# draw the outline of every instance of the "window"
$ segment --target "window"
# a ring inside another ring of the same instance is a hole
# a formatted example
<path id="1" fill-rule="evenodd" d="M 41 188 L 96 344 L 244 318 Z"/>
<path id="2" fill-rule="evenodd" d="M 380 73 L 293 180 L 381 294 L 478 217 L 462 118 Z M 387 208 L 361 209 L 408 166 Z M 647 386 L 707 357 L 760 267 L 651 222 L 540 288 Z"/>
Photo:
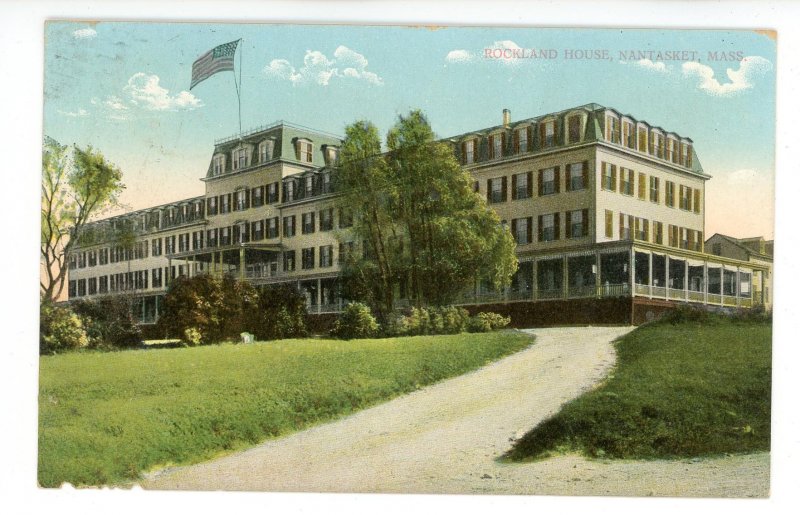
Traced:
<path id="1" fill-rule="evenodd" d="M 589 224 L 588 209 L 584 209 L 580 210 L 570 211 L 566 212 L 567 218 L 567 233 L 569 238 L 579 238 L 588 236 Z"/>
<path id="2" fill-rule="evenodd" d="M 339 227 L 340 229 L 352 227 L 354 221 L 352 209 L 340 208 L 339 213 Z"/>
<path id="3" fill-rule="evenodd" d="M 319 266 L 322 268 L 327 267 L 331 267 L 333 262 L 333 245 L 328 245 L 324 246 L 319 246 Z"/>
<path id="4" fill-rule="evenodd" d="M 679 205 L 680 209 L 690 211 L 692 210 L 692 188 L 682 185 L 681 184 L 679 189 L 680 195 L 680 203 Z"/>
<path id="5" fill-rule="evenodd" d="M 543 148 L 548 148 L 556 145 L 556 120 L 550 120 L 539 125 L 539 146 Z"/>
<path id="6" fill-rule="evenodd" d="M 162 287 L 162 272 L 161 268 L 156 268 L 151 270 L 152 282 L 152 288 Z"/>
<path id="7" fill-rule="evenodd" d="M 235 200 L 234 211 L 241 211 L 246 209 L 249 207 L 248 196 L 248 192 L 246 189 L 242 189 L 235 192 Z"/>
<path id="8" fill-rule="evenodd" d="M 78 254 L 78 268 L 85 268 L 86 266 L 86 252 L 82 252 Z"/>
<path id="9" fill-rule="evenodd" d="M 249 241 L 249 222 L 239 222 L 233 226 L 234 238 L 234 242 L 238 244 L 245 243 Z"/>
<path id="10" fill-rule="evenodd" d="M 248 164 L 248 155 L 247 149 L 243 148 L 233 150 L 233 169 L 236 170 L 246 168 Z"/>
<path id="11" fill-rule="evenodd" d="M 296 141 L 296 157 L 299 161 L 309 163 L 313 162 L 313 146 L 311 142 L 307 140 L 301 139 Z"/>
<path id="12" fill-rule="evenodd" d="M 689 249 L 689 230 L 686 228 L 681 227 L 680 230 L 680 248 L 685 249 Z"/>
<path id="13" fill-rule="evenodd" d="M 76 297 L 77 291 L 76 285 L 76 281 L 74 280 L 69 280 L 68 285 L 68 297 L 72 298 Z"/>
<path id="14" fill-rule="evenodd" d="M 301 256 L 301 265 L 302 269 L 314 269 L 315 251 L 314 247 L 309 248 L 303 248 Z"/>
<path id="15" fill-rule="evenodd" d="M 225 214 L 231 212 L 231 194 L 224 194 L 219 197 L 220 199 L 220 211 L 219 209 L 220 214 Z"/>
<path id="16" fill-rule="evenodd" d="M 97 253 L 96 249 L 88 252 L 88 265 L 89 267 L 93 267 L 97 265 Z"/>
<path id="17" fill-rule="evenodd" d="M 258 220 L 251 223 L 251 235 L 253 241 L 259 241 L 264 239 L 264 220 Z"/>
<path id="18" fill-rule="evenodd" d="M 296 229 L 295 228 L 295 215 L 290 215 L 292 216 L 287 216 L 283 218 L 283 237 L 294 237 Z"/>
<path id="19" fill-rule="evenodd" d="M 212 161 L 212 175 L 218 175 L 224 172 L 225 162 L 225 156 L 221 154 L 217 154 L 219 155 L 215 155 Z"/>
<path id="20" fill-rule="evenodd" d="M 101 276 L 100 278 L 99 276 L 98 293 L 102 294 L 107 293 L 108 293 L 108 276 Z"/>
<path id="21" fill-rule="evenodd" d="M 612 191 L 616 191 L 616 165 L 604 162 L 602 164 L 602 174 L 603 172 L 601 188 L 605 190 Z"/>
<path id="22" fill-rule="evenodd" d="M 582 131 L 581 132 L 582 120 L 580 115 L 573 115 L 568 117 L 568 143 L 576 143 L 581 141 Z"/>
<path id="23" fill-rule="evenodd" d="M 620 193 L 633 196 L 634 178 L 634 171 L 630 169 L 624 168 L 620 168 Z"/>
<path id="24" fill-rule="evenodd" d="M 206 240 L 207 246 L 211 248 L 217 246 L 218 238 L 217 240 L 218 229 L 211 229 L 206 231 Z"/>
<path id="25" fill-rule="evenodd" d="M 220 245 L 222 246 L 231 245 L 231 232 L 230 227 L 224 227 L 219 229 L 220 237 Z"/>
<path id="26" fill-rule="evenodd" d="M 650 201 L 655 203 L 659 203 L 659 190 L 660 182 L 659 178 L 654 176 L 650 176 Z"/>
<path id="27" fill-rule="evenodd" d="M 315 232 L 315 215 L 314 211 L 309 213 L 302 213 L 302 234 L 310 234 Z"/>
<path id="28" fill-rule="evenodd" d="M 606 118 L 606 140 L 616 144 L 620 143 L 620 124 L 619 119 L 609 114 Z"/>
<path id="29" fill-rule="evenodd" d="M 669 246 L 673 247 L 677 247 L 679 244 L 679 227 L 671 224 L 668 226 Z"/>
<path id="30" fill-rule="evenodd" d="M 517 244 L 520 245 L 531 243 L 532 231 L 532 218 L 530 217 L 525 218 L 513 219 L 511 223 L 511 232 Z"/>
<path id="31" fill-rule="evenodd" d="M 663 222 L 654 221 L 652 222 L 653 228 L 653 243 L 659 244 L 663 244 Z"/>
<path id="32" fill-rule="evenodd" d="M 207 199 L 207 209 L 208 215 L 216 215 L 218 211 L 217 204 L 217 197 L 211 197 Z"/>
<path id="33" fill-rule="evenodd" d="M 622 240 L 630 240 L 632 236 L 631 231 L 632 220 L 633 216 L 620 213 L 619 222 L 619 238 Z"/>
<path id="34" fill-rule="evenodd" d="M 645 219 L 636 217 L 634 224 L 634 235 L 635 239 L 643 241 L 649 241 L 649 221 Z"/>
<path id="35" fill-rule="evenodd" d="M 648 152 L 648 130 L 642 127 L 638 129 L 638 151 L 643 152 Z"/>
<path id="36" fill-rule="evenodd" d="M 506 177 L 499 177 L 497 178 L 489 179 L 487 187 L 487 202 L 490 203 L 506 202 L 506 186 L 507 182 Z"/>
<path id="37" fill-rule="evenodd" d="M 505 145 L 505 133 L 501 133 L 488 136 L 489 146 L 489 159 L 497 159 L 503 157 L 503 149 Z"/>
<path id="38" fill-rule="evenodd" d="M 86 294 L 86 280 L 84 279 L 79 279 L 77 285 L 78 283 L 78 296 L 85 296 Z"/>
<path id="39" fill-rule="evenodd" d="M 677 151 L 676 152 L 677 141 L 671 138 L 668 138 L 666 148 L 666 160 L 676 163 L 678 162 L 679 155 Z"/>
<path id="40" fill-rule="evenodd" d="M 328 209 L 324 209 L 319 212 L 319 231 L 329 231 L 333 229 L 333 207 Z"/>
<path id="41" fill-rule="evenodd" d="M 303 198 L 307 198 L 313 196 L 315 193 L 315 178 L 312 174 L 303 179 L 304 185 L 304 191 Z"/>
<path id="42" fill-rule="evenodd" d="M 551 167 L 543 170 L 539 170 L 539 196 L 558 193 L 560 188 L 559 171 L 559 167 Z"/>
<path id="43" fill-rule="evenodd" d="M 276 238 L 280 235 L 278 233 L 279 217 L 268 218 L 266 222 L 267 224 L 267 232 L 266 237 L 270 239 Z"/>
<path id="44" fill-rule="evenodd" d="M 541 242 L 554 241 L 560 239 L 559 230 L 559 216 L 558 212 L 553 214 L 541 215 L 538 220 L 539 226 L 538 240 Z"/>
<path id="45" fill-rule="evenodd" d="M 622 144 L 627 147 L 633 149 L 636 147 L 636 142 L 634 128 L 633 124 L 629 121 L 623 120 L 622 127 Z"/>
<path id="46" fill-rule="evenodd" d="M 103 248 L 98 251 L 99 257 L 99 265 L 104 265 L 108 264 L 109 256 L 109 249 L 107 248 Z"/>
<path id="47" fill-rule="evenodd" d="M 178 252 L 187 252 L 189 249 L 189 235 L 190 234 L 187 233 L 178 235 Z"/>
<path id="48" fill-rule="evenodd" d="M 267 185 L 267 204 L 275 204 L 278 200 L 278 185 L 277 181 Z"/>
<path id="49" fill-rule="evenodd" d="M 609 210 L 605 210 L 605 236 L 608 238 L 613 238 L 613 212 Z"/>
<path id="50" fill-rule="evenodd" d="M 523 172 L 512 176 L 512 200 L 526 199 L 532 197 L 532 172 Z"/>
<path id="51" fill-rule="evenodd" d="M 88 295 L 92 295 L 97 293 L 97 278 L 93 277 L 92 277 L 88 279 Z"/>
<path id="52" fill-rule="evenodd" d="M 651 154 L 657 157 L 662 158 L 664 157 L 664 139 L 663 135 L 653 132 L 651 140 Z"/>
<path id="53" fill-rule="evenodd" d="M 288 272 L 295 270 L 295 250 L 289 251 L 283 251 L 283 269 Z"/>
<path id="54" fill-rule="evenodd" d="M 289 202 L 295 200 L 295 185 L 294 180 L 286 180 L 283 184 L 283 202 Z"/>
<path id="55" fill-rule="evenodd" d="M 338 260 L 340 264 L 346 263 L 349 258 L 354 255 L 355 246 L 353 241 L 349 241 L 347 242 L 343 242 L 339 244 L 339 255 Z"/>
<path id="56" fill-rule="evenodd" d="M 514 152 L 518 154 L 528 152 L 529 148 L 529 142 L 531 131 L 531 127 L 525 127 L 514 130 Z"/>
<path id="57" fill-rule="evenodd" d="M 647 181 L 646 174 L 640 172 L 638 175 L 638 200 L 645 200 L 648 186 L 647 185 Z"/>
<path id="58" fill-rule="evenodd" d="M 587 187 L 588 179 L 588 162 L 584 161 L 584 162 L 569 164 L 568 167 L 569 173 L 568 190 L 571 191 L 583 190 Z"/>
<path id="59" fill-rule="evenodd" d="M 331 193 L 333 190 L 332 185 L 331 176 L 330 172 L 324 172 L 320 174 L 318 179 L 319 185 L 319 190 L 320 194 L 324 194 Z"/>
<path id="60" fill-rule="evenodd" d="M 692 160 L 691 145 L 682 142 L 681 147 L 681 157 L 680 164 L 686 167 L 691 168 L 692 164 Z"/>
<path id="61" fill-rule="evenodd" d="M 260 186 L 251 190 L 251 197 L 252 207 L 261 207 L 264 203 L 264 194 L 265 186 Z"/>
<path id="62" fill-rule="evenodd" d="M 165 253 L 168 254 L 174 254 L 175 252 L 176 245 L 175 240 L 176 242 L 176 238 L 173 234 L 173 236 L 169 236 L 164 238 L 165 248 Z"/>
<path id="63" fill-rule="evenodd" d="M 259 162 L 264 163 L 268 161 L 272 158 L 272 154 L 274 147 L 274 140 L 266 140 L 259 145 Z"/>
<path id="64" fill-rule="evenodd" d="M 472 139 L 462 143 L 463 164 L 471 164 L 477 161 L 477 139 Z"/>
<path id="65" fill-rule="evenodd" d="M 670 181 L 666 181 L 665 192 L 665 204 L 669 207 L 675 207 L 675 184 Z"/>

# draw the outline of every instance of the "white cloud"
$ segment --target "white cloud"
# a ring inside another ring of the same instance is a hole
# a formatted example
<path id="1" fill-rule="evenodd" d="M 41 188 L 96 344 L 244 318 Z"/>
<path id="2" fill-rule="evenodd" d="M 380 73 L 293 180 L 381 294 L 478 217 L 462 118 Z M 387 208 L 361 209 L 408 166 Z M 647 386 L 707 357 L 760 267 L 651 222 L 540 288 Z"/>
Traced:
<path id="1" fill-rule="evenodd" d="M 368 61 L 365 56 L 344 46 L 339 46 L 334 52 L 333 58 L 329 58 L 320 51 L 312 50 L 307 50 L 303 60 L 303 66 L 298 70 L 288 61 L 284 59 L 274 59 L 263 70 L 267 76 L 290 81 L 294 84 L 315 83 L 326 87 L 333 78 L 344 78 L 362 80 L 374 85 L 383 85 L 383 79 L 371 71 L 367 71 Z"/>
<path id="2" fill-rule="evenodd" d="M 98 33 L 94 29 L 90 28 L 85 28 L 83 29 L 79 29 L 72 32 L 73 37 L 76 39 L 90 39 L 96 37 Z"/>
<path id="3" fill-rule="evenodd" d="M 682 66 L 683 75 L 688 78 L 697 78 L 698 88 L 713 96 L 726 97 L 743 90 L 753 88 L 753 79 L 760 77 L 772 69 L 772 62 L 759 56 L 747 56 L 740 61 L 738 71 L 728 68 L 726 72 L 730 82 L 722 84 L 714 77 L 714 72 L 711 67 L 695 62 L 685 62 Z"/>
<path id="4" fill-rule="evenodd" d="M 107 98 L 102 104 L 112 110 L 121 111 L 128 110 L 128 106 L 126 106 L 120 98 L 112 95 Z"/>
<path id="5" fill-rule="evenodd" d="M 635 62 L 634 64 L 639 67 L 649 70 L 661 73 L 665 73 L 668 71 L 666 66 L 664 62 L 654 62 L 649 59 L 642 59 Z"/>
<path id="6" fill-rule="evenodd" d="M 474 59 L 474 55 L 470 52 L 466 50 L 462 49 L 457 49 L 449 52 L 445 58 L 446 61 L 455 63 L 459 63 L 468 62 Z"/>
<path id="7" fill-rule="evenodd" d="M 160 79 L 157 75 L 148 75 L 139 71 L 131 77 L 124 89 L 129 98 L 129 102 L 149 110 L 164 111 L 190 110 L 202 106 L 202 102 L 192 94 L 186 91 L 182 91 L 175 95 L 170 95 L 169 90 L 159 85 Z M 105 104 L 113 109 L 119 109 L 110 104 L 117 104 L 122 105 L 120 100 L 115 97 L 109 97 Z"/>
<path id="8" fill-rule="evenodd" d="M 69 111 L 63 111 L 59 110 L 58 112 L 63 115 L 69 117 L 85 117 L 89 115 L 88 111 L 82 108 L 77 109 L 79 110 L 73 112 Z"/>

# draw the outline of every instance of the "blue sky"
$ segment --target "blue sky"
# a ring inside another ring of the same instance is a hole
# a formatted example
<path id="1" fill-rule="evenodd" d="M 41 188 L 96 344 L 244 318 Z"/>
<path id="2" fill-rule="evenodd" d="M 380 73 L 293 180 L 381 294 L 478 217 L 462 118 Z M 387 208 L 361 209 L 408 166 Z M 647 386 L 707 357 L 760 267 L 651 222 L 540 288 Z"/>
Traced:
<path id="1" fill-rule="evenodd" d="M 193 60 L 214 46 L 241 38 L 242 102 L 242 127 L 246 129 L 281 119 L 339 134 L 351 122 L 366 117 L 385 133 L 398 115 L 416 107 L 424 109 L 438 135 L 444 137 L 500 123 L 502 108 L 508 108 L 516 120 L 591 102 L 607 105 L 693 139 L 705 171 L 715 177 L 707 185 L 707 233 L 721 232 L 741 237 L 773 234 L 776 43 L 766 35 L 749 31 L 477 28 L 425 28 L 316 25 L 97 23 L 50 22 L 46 27 L 44 131 L 64 143 L 92 144 L 123 170 L 128 188 L 122 199 L 132 209 L 201 194 L 214 140 L 238 132 L 237 104 L 232 72 L 220 73 L 188 91 Z M 484 59 L 485 49 L 554 49 L 555 59 Z M 698 61 L 662 55 L 662 59 L 620 58 L 619 51 L 695 51 Z M 600 59 L 566 59 L 566 50 L 609 52 Z M 732 61 L 710 61 L 708 52 L 732 52 Z M 758 217 L 742 206 L 758 206 Z"/>

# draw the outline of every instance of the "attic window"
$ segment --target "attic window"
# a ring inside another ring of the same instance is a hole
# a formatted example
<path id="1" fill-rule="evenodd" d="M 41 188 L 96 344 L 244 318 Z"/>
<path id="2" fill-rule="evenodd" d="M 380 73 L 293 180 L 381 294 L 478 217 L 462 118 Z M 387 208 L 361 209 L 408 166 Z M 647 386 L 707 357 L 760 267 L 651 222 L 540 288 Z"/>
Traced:
<path id="1" fill-rule="evenodd" d="M 568 121 L 568 139 L 569 143 L 575 143 L 580 142 L 582 134 L 582 124 L 581 115 L 577 114 L 569 116 Z"/>
<path id="2" fill-rule="evenodd" d="M 313 162 L 313 146 L 312 142 L 306 139 L 300 139 L 296 141 L 296 157 L 299 161 L 309 163 Z"/>
<path id="3" fill-rule="evenodd" d="M 236 170 L 246 168 L 248 165 L 248 154 L 246 148 L 240 148 L 233 151 L 233 169 Z"/>
<path id="4" fill-rule="evenodd" d="M 212 171 L 212 175 L 218 175 L 224 172 L 225 164 L 225 156 L 222 154 L 218 154 L 213 157 Z"/>
<path id="5" fill-rule="evenodd" d="M 269 139 L 260 143 L 259 148 L 259 163 L 264 163 L 272 159 L 274 148 L 274 140 Z"/>

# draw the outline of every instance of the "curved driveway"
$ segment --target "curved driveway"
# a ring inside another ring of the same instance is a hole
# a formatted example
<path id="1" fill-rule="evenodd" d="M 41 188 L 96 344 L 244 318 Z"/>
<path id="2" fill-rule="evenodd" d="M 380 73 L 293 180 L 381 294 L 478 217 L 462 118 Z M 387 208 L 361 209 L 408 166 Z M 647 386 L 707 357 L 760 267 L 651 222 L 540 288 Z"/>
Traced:
<path id="1" fill-rule="evenodd" d="M 538 337 L 534 346 L 468 374 L 447 380 L 334 422 L 266 442 L 248 450 L 205 463 L 153 473 L 141 485 L 148 489 L 289 491 L 308 492 L 502 493 L 582 495 L 634 495 L 767 496 L 768 482 L 768 455 L 753 455 L 732 459 L 677 462 L 597 462 L 570 455 L 527 464 L 501 464 L 494 460 L 509 448 L 514 440 L 558 410 L 562 404 L 596 385 L 607 375 L 616 358 L 611 341 L 633 329 L 629 327 L 584 327 L 529 330 Z M 730 471 L 732 481 L 744 474 L 754 484 L 727 484 L 721 467 Z"/>

